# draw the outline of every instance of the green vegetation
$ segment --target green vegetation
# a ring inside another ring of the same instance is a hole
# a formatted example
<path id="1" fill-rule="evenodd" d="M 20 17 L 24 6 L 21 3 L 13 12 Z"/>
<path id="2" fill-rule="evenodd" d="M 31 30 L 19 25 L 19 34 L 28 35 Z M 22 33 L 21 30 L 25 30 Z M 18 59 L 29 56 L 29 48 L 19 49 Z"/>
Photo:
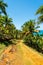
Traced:
<path id="1" fill-rule="evenodd" d="M 41 27 L 39 26 L 38 25 L 35 20 L 31 20 L 26 22 L 22 25 L 22 30 L 20 30 L 16 29 L 15 24 L 14 26 L 12 18 L 9 18 L 6 11 L 7 4 L 2 1 L 4 0 L 0 0 L 0 44 L 2 43 L 6 45 L 7 46 L 10 44 L 14 44 L 12 43 L 17 44 L 13 42 L 17 42 L 14 40 L 16 40 L 20 39 L 18 40 L 23 39 L 24 43 L 29 46 L 33 48 L 42 53 L 43 53 L 43 38 L 42 40 L 43 35 L 42 33 L 42 37 L 38 34 L 36 30 L 37 30 L 37 28 Z M 43 22 L 43 6 L 42 6 L 37 10 L 36 15 L 39 14 L 41 15 L 39 16 L 37 21 L 39 22 Z M 36 35 L 33 34 L 36 33 Z M 3 14 L 3 15 L 2 16 L 2 14 Z M 1 46 L 2 45 L 0 45 L 0 46 Z"/>
<path id="2" fill-rule="evenodd" d="M 36 15 L 40 14 L 39 18 L 38 16 L 38 21 L 41 23 L 43 23 L 43 5 L 41 6 L 39 6 L 41 7 L 37 10 Z"/>
<path id="3" fill-rule="evenodd" d="M 0 14 L 5 13 L 3 14 L 7 15 L 6 11 L 6 7 L 8 7 L 6 3 L 3 2 L 3 0 L 0 0 Z"/>
<path id="4" fill-rule="evenodd" d="M 37 31 L 35 32 L 36 29 L 40 27 L 41 26 L 36 26 L 37 22 L 36 24 L 35 22 L 31 20 L 29 21 L 23 24 L 25 25 L 22 26 L 22 30 L 26 32 L 26 34 L 24 38 L 24 40 L 25 44 L 33 48 L 42 53 L 43 53 L 43 35 L 42 33 L 42 37 L 39 35 Z M 39 23 L 43 22 L 43 6 L 42 6 L 37 10 L 36 14 L 40 14 L 42 15 L 38 17 L 38 21 Z M 36 33 L 36 35 L 33 34 Z"/>
<path id="5" fill-rule="evenodd" d="M 1 0 L 0 3 L 0 13 L 1 11 L 0 16 L 0 42 L 3 42 L 6 46 L 12 43 L 11 40 L 14 39 L 14 35 L 16 28 L 14 24 L 11 22 L 13 22 L 11 17 L 10 19 L 7 15 L 6 10 L 7 4 L 5 3 Z M 3 12 L 5 15 L 2 15 Z"/>
<path id="6" fill-rule="evenodd" d="M 0 43 L 0 57 L 2 53 L 6 46 L 5 47 L 4 43 Z"/>

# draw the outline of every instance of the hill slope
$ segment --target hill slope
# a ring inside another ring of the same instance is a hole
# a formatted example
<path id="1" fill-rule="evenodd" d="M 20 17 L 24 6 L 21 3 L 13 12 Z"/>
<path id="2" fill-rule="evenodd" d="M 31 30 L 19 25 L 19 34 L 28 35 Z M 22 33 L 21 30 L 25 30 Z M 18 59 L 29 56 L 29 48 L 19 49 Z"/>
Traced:
<path id="1" fill-rule="evenodd" d="M 4 50 L 3 54 L 1 56 L 0 65 L 43 65 L 43 56 L 42 56 L 37 52 L 36 52 L 32 49 L 31 48 L 26 46 L 26 45 L 22 43 L 22 39 L 21 41 L 19 41 L 17 45 L 13 45 L 12 47 L 12 45 L 8 47 L 8 48 Z M 12 50 L 13 48 L 13 52 Z"/>

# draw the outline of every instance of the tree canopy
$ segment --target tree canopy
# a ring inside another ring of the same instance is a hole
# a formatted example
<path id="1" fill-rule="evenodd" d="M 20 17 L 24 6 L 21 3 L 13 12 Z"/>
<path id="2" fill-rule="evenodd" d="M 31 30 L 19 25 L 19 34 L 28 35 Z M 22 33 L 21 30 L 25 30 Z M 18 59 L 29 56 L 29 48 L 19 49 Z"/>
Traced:
<path id="1" fill-rule="evenodd" d="M 39 13 L 39 15 L 38 19 L 41 24 L 43 21 L 43 4 L 42 7 L 41 5 L 37 11 L 36 10 L 36 15 L 38 15 Z"/>
<path id="2" fill-rule="evenodd" d="M 7 7 L 9 6 L 7 4 L 2 1 L 4 0 L 0 0 L 0 14 L 3 13 L 6 15 L 7 15 L 6 8 Z"/>

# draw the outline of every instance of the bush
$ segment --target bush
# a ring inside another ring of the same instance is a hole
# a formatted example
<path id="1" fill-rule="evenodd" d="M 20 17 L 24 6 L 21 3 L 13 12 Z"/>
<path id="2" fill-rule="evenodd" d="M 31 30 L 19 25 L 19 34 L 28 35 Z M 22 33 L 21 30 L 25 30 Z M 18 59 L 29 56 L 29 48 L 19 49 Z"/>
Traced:
<path id="1" fill-rule="evenodd" d="M 35 49 L 39 52 L 43 53 L 43 41 L 42 37 L 38 35 L 38 34 L 34 36 L 35 35 L 30 34 L 24 37 L 24 43 L 29 46 Z"/>

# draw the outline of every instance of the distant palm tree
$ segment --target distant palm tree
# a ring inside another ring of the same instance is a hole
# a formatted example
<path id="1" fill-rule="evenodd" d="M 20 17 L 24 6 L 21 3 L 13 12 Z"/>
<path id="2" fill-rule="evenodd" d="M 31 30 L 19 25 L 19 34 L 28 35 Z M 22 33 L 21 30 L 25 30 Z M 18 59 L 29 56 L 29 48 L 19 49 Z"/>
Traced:
<path id="1" fill-rule="evenodd" d="M 43 21 L 43 5 L 41 6 L 40 7 L 36 12 L 36 15 L 38 15 L 39 13 L 40 17 L 39 15 L 38 20 L 41 24 Z"/>
<path id="2" fill-rule="evenodd" d="M 6 10 L 7 4 L 2 1 L 4 0 L 0 0 L 0 14 L 3 13 L 6 15 L 7 15 Z"/>
<path id="3" fill-rule="evenodd" d="M 27 34 L 35 32 L 36 29 L 40 27 L 35 25 L 37 24 L 36 23 L 35 20 L 32 20 L 25 22 L 22 27 L 22 31 Z"/>

